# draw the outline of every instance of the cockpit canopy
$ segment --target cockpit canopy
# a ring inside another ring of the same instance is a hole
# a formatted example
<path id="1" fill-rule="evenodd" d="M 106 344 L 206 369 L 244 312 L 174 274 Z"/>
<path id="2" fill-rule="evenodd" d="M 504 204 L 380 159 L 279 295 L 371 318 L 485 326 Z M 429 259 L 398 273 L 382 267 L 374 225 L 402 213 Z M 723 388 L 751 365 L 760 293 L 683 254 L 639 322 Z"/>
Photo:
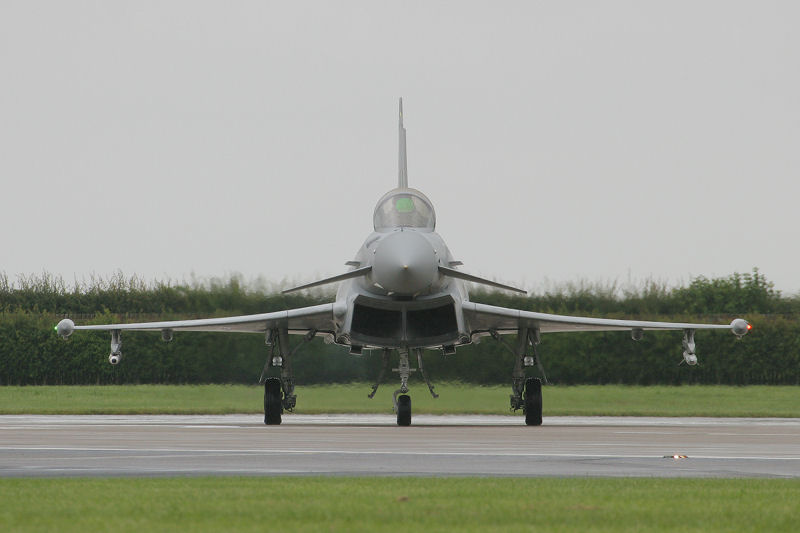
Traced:
<path id="1" fill-rule="evenodd" d="M 378 203 L 374 212 L 374 229 L 379 232 L 391 230 L 400 227 L 407 227 L 430 231 L 435 230 L 435 214 L 432 204 L 425 195 L 416 189 L 404 188 L 398 188 L 387 193 Z"/>

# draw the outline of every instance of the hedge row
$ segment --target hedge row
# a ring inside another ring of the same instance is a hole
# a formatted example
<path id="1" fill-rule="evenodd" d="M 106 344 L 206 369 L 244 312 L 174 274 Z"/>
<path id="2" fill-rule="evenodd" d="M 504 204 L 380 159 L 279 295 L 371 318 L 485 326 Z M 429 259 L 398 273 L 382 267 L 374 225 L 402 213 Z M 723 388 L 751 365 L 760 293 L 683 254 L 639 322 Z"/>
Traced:
<path id="1" fill-rule="evenodd" d="M 176 333 L 174 342 L 162 343 L 159 333 L 130 333 L 123 335 L 123 362 L 115 367 L 108 364 L 109 333 L 76 332 L 67 343 L 56 337 L 52 327 L 63 315 L 88 317 L 87 322 L 104 323 L 118 320 L 167 319 L 273 311 L 325 301 L 324 295 L 283 297 L 250 288 L 234 277 L 226 282 L 176 286 L 120 279 L 111 284 L 68 288 L 56 278 L 27 278 L 26 286 L 12 285 L 0 275 L 0 384 L 212 383 L 256 383 L 267 355 L 262 336 L 249 334 Z M 700 277 L 687 286 L 671 289 L 654 283 L 635 291 L 620 291 L 613 287 L 574 286 L 522 299 L 499 293 L 478 293 L 472 298 L 486 303 L 547 312 L 678 321 L 727 322 L 734 316 L 744 316 L 754 325 L 753 331 L 740 341 L 728 332 L 697 332 L 698 367 L 681 364 L 681 332 L 647 332 L 642 340 L 634 343 L 627 332 L 558 334 L 545 335 L 539 350 L 550 381 L 561 384 L 602 383 L 645 384 L 800 384 L 800 317 L 797 299 L 782 297 L 759 272 L 711 280 Z M 434 380 L 456 380 L 484 384 L 509 382 L 514 357 L 497 342 L 487 338 L 478 344 L 460 348 L 455 355 L 445 357 L 435 351 L 425 353 L 425 364 Z M 300 349 L 294 364 L 298 384 L 369 381 L 377 376 L 382 359 L 379 350 L 352 357 L 342 348 L 315 340 Z"/>

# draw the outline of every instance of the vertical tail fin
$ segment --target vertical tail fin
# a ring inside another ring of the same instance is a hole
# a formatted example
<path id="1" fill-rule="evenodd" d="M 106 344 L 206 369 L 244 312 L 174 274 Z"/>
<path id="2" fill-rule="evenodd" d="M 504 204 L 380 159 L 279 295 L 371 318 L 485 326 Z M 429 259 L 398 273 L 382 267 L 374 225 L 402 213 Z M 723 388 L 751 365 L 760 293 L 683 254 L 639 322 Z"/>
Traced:
<path id="1" fill-rule="evenodd" d="M 406 147 L 406 131 L 403 124 L 403 109 L 402 96 L 399 101 L 399 175 L 398 188 L 408 188 L 407 164 Z"/>

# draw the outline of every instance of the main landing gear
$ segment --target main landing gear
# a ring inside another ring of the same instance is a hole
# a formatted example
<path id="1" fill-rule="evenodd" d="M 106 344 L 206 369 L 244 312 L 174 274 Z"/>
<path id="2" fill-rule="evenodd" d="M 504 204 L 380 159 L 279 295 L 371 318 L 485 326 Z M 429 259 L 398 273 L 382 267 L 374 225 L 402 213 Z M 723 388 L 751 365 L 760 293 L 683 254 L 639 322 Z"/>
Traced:
<path id="1" fill-rule="evenodd" d="M 270 352 L 265 363 L 259 382 L 264 385 L 264 424 L 269 425 L 279 425 L 282 421 L 282 415 L 284 411 L 292 412 L 296 405 L 296 396 L 294 392 L 294 381 L 292 369 L 292 357 L 300 347 L 316 335 L 316 330 L 311 330 L 303 337 L 303 341 L 290 351 L 289 348 L 288 331 L 285 327 L 267 330 L 265 337 L 265 342 L 270 348 Z M 280 369 L 280 377 L 265 377 L 270 367 Z"/>
<path id="2" fill-rule="evenodd" d="M 515 357 L 515 364 L 512 374 L 512 393 L 510 397 L 510 408 L 515 411 L 523 409 L 526 425 L 533 426 L 538 426 L 542 424 L 542 380 L 538 378 L 526 378 L 525 368 L 535 366 L 539 368 L 545 383 L 547 383 L 546 374 L 537 353 L 536 347 L 540 341 L 539 330 L 531 328 L 519 328 L 517 345 L 515 349 L 508 345 L 495 329 L 490 332 L 493 338 L 511 351 Z M 527 355 L 528 346 L 532 347 L 533 355 Z"/>
<path id="3" fill-rule="evenodd" d="M 418 370 L 410 368 L 409 355 L 409 350 L 405 348 L 398 349 L 399 359 L 398 368 L 392 369 L 393 372 L 397 372 L 400 376 L 401 384 L 400 388 L 395 391 L 393 395 L 393 409 L 397 416 L 397 426 L 409 426 L 411 423 L 411 399 L 409 395 L 408 381 L 411 372 Z M 377 380 L 367 398 L 372 399 L 377 391 L 389 365 L 391 349 L 383 349 L 383 365 Z M 426 384 L 433 398 L 438 398 L 439 395 L 434 391 L 434 387 L 429 380 L 423 366 L 422 353 L 422 348 L 413 348 L 412 351 L 416 353 L 418 365 L 418 369 Z"/>

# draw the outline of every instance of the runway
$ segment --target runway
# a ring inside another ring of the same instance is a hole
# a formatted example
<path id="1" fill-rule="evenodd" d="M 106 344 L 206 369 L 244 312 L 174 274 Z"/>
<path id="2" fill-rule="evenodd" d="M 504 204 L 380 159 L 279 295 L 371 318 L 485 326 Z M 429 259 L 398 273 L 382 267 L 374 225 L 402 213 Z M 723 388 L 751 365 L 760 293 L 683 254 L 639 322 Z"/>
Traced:
<path id="1" fill-rule="evenodd" d="M 393 415 L 285 415 L 282 426 L 263 426 L 263 415 L 188 416 L 0 416 L 0 477 L 108 476 L 273 475 L 573 476 L 716 477 L 800 477 L 800 419 L 743 419 L 599 417 L 546 417 L 541 427 L 526 427 L 520 416 L 414 416 L 412 427 L 397 427 Z"/>

